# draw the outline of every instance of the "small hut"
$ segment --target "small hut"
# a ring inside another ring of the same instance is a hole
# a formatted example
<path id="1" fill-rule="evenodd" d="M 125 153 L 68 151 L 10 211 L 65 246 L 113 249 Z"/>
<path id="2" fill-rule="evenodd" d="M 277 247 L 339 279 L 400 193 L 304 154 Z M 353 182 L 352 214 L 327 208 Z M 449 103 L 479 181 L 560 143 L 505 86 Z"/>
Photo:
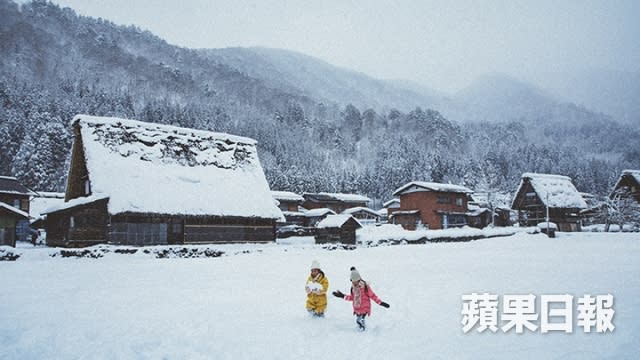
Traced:
<path id="1" fill-rule="evenodd" d="M 362 226 L 353 216 L 346 214 L 342 214 L 338 215 L 329 215 L 323 220 L 317 224 L 317 232 L 315 237 L 316 243 L 320 244 L 329 243 L 356 244 L 356 230 Z"/>

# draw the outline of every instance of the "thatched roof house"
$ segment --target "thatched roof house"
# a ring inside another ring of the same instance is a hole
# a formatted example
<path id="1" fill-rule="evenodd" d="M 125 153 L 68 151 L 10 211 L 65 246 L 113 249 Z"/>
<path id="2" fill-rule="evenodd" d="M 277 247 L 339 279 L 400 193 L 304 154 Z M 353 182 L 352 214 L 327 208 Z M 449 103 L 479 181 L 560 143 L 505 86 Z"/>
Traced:
<path id="1" fill-rule="evenodd" d="M 257 155 L 256 142 L 252 139 L 226 134 L 123 119 L 77 115 L 72 122 L 74 141 L 64 205 L 48 213 L 47 222 L 48 244 L 67 246 L 79 246 L 102 242 L 144 245 L 149 244 L 198 243 L 249 241 L 272 241 L 275 237 L 275 221 L 283 216 L 274 202 Z"/>

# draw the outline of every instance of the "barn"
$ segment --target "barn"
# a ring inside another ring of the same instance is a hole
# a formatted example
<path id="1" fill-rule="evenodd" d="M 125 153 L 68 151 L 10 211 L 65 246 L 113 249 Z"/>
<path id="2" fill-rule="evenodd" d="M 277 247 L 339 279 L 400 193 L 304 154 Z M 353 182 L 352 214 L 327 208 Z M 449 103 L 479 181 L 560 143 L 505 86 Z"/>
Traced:
<path id="1" fill-rule="evenodd" d="M 74 247 L 105 243 L 136 245 L 190 244 L 248 242 L 266 242 L 275 240 L 275 221 L 282 219 L 282 214 L 274 202 L 258 158 L 255 140 L 232 135 L 124 119 L 78 115 L 71 121 L 74 139 L 64 203 L 46 213 L 47 245 Z"/>

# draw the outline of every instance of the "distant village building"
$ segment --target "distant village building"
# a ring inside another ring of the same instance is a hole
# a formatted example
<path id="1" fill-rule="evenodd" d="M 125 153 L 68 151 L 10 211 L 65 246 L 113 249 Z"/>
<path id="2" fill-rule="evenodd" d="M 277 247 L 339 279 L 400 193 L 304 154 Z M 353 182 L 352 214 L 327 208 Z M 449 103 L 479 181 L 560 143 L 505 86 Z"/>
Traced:
<path id="1" fill-rule="evenodd" d="M 367 207 L 371 199 L 365 196 L 355 194 L 329 193 L 322 192 L 318 193 L 304 193 L 303 196 L 305 200 L 302 206 L 307 209 L 328 208 L 332 210 L 336 213 L 340 213 L 347 209 L 355 207 Z"/>
<path id="2" fill-rule="evenodd" d="M 266 242 L 275 240 L 275 221 L 282 218 L 282 214 L 275 204 L 258 158 L 255 140 L 226 134 L 116 118 L 107 118 L 78 115 L 71 121 L 74 138 L 64 204 L 46 214 L 47 245 L 56 246 L 85 246 L 100 243 L 139 245 L 185 244 L 246 242 Z"/>
<path id="3" fill-rule="evenodd" d="M 518 211 L 518 218 L 521 226 L 534 226 L 547 221 L 546 216 L 548 209 L 549 217 L 548 221 L 556 224 L 559 231 L 581 231 L 580 211 L 587 208 L 587 204 L 568 177 L 559 175 L 530 173 L 524 173 L 512 203 L 511 208 Z"/>
<path id="4" fill-rule="evenodd" d="M 397 189 L 392 195 L 400 197 L 400 207 L 391 214 L 389 222 L 402 225 L 403 229 L 412 230 L 422 227 L 430 229 L 444 229 L 463 226 L 467 224 L 467 195 L 473 191 L 463 186 L 429 182 L 413 181 Z"/>
<path id="5" fill-rule="evenodd" d="M 302 196 L 292 192 L 284 191 L 271 191 L 272 196 L 281 210 L 284 217 L 284 222 L 277 222 L 277 228 L 290 225 L 304 226 L 306 218 L 304 212 L 302 212 L 300 208 L 305 199 Z"/>
<path id="6" fill-rule="evenodd" d="M 30 208 L 29 197 L 39 195 L 34 191 L 21 184 L 15 177 L 4 176 L 0 176 L 0 245 L 15 246 L 16 241 L 29 241 L 29 212 Z"/>
<path id="7" fill-rule="evenodd" d="M 614 216 L 610 219 L 615 223 L 619 223 L 623 227 L 625 223 L 631 225 L 636 229 L 640 228 L 640 170 L 624 170 L 620 176 L 609 196 L 611 206 L 615 208 Z M 607 217 L 609 221 L 609 212 Z"/>
<path id="8" fill-rule="evenodd" d="M 392 198 L 394 199 L 389 200 L 384 203 L 383 204 L 383 208 L 379 210 L 380 220 L 381 222 L 385 222 L 386 223 L 388 221 L 389 217 L 392 213 L 400 208 L 400 199 L 396 198 Z"/>
<path id="9" fill-rule="evenodd" d="M 361 225 L 374 225 L 380 222 L 380 214 L 374 210 L 366 207 L 353 207 L 355 208 L 350 208 L 343 211 L 342 214 L 347 214 L 352 216 L 359 221 Z"/>
<path id="10" fill-rule="evenodd" d="M 614 186 L 612 191 L 609 196 L 610 200 L 621 199 L 629 199 L 634 201 L 640 204 L 640 170 L 623 170 L 615 185 Z"/>
<path id="11" fill-rule="evenodd" d="M 363 227 L 355 218 L 348 214 L 342 214 L 338 215 L 329 215 L 317 224 L 317 230 L 315 238 L 317 244 L 329 243 L 356 244 L 356 229 Z"/>
<path id="12" fill-rule="evenodd" d="M 305 212 L 305 222 L 304 226 L 309 227 L 314 227 L 320 222 L 330 215 L 336 215 L 336 212 L 328 208 L 315 208 L 317 209 L 312 209 Z"/>

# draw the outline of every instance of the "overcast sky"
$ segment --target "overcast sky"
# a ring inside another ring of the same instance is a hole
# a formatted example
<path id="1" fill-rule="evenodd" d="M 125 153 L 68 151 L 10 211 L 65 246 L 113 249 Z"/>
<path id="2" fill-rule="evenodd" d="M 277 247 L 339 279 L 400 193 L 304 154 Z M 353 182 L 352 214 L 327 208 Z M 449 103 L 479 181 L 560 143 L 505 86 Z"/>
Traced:
<path id="1" fill-rule="evenodd" d="M 133 24 L 150 31 L 173 44 L 193 48 L 211 48 L 260 46 L 294 50 L 382 79 L 401 78 L 413 80 L 438 90 L 450 92 L 466 86 L 476 77 L 486 73 L 503 73 L 544 87 L 568 73 L 593 68 L 640 72 L 640 0 L 574 1 L 555 0 L 495 1 L 454 0 L 448 1 L 406 0 L 385 1 L 379 0 L 179 0 L 52 0 L 60 5 L 70 7 L 80 14 L 104 18 L 123 25 Z"/>

